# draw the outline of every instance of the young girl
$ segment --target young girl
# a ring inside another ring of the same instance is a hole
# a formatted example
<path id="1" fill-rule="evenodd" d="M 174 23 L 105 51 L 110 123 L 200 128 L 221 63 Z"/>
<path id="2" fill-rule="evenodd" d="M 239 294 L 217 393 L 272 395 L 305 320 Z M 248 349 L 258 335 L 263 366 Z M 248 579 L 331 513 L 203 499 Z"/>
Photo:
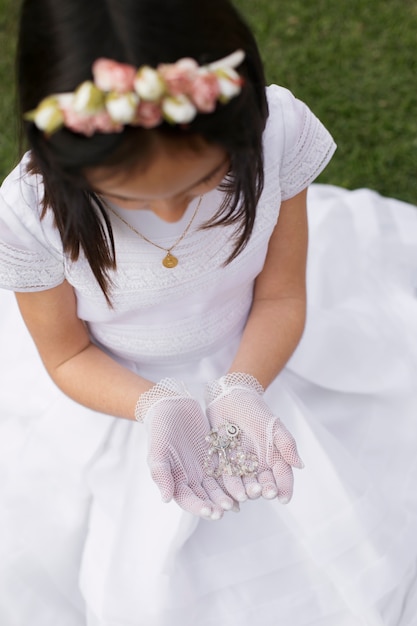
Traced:
<path id="1" fill-rule="evenodd" d="M 330 135 L 305 105 L 280 86 L 265 88 L 261 61 L 252 35 L 227 0 L 89 0 L 25 0 L 22 9 L 18 55 L 20 100 L 30 150 L 3 184 L 0 209 L 0 286 L 13 291 L 36 351 L 6 291 L 2 293 L 1 359 L 2 505 L 0 618 L 4 626 L 182 626 L 293 625 L 338 626 L 411 625 L 417 610 L 415 460 L 417 399 L 414 389 L 416 325 L 412 249 L 417 220 L 411 208 L 366 192 L 350 193 L 318 186 L 310 189 L 309 302 L 306 329 L 305 267 L 307 247 L 306 189 L 331 159 L 335 146 Z"/>

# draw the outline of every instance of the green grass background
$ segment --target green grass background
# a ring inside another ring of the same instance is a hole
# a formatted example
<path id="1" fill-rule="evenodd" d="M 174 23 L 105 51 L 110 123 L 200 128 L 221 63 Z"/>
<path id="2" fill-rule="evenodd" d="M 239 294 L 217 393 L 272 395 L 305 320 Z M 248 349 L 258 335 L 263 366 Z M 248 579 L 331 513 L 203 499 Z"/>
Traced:
<path id="1" fill-rule="evenodd" d="M 235 0 L 236 5 L 253 28 L 264 59 L 268 82 L 275 82 L 289 88 L 298 97 L 305 101 L 331 131 L 338 145 L 336 156 L 319 180 L 349 188 L 368 187 L 385 194 L 417 204 L 417 0 Z M 4 177 L 17 159 L 17 131 L 13 85 L 13 64 L 17 0 L 0 0 L 0 156 L 0 178 Z"/>
<path id="2" fill-rule="evenodd" d="M 16 112 L 14 82 L 14 56 L 16 36 L 16 25 L 19 3 L 15 0 L 0 0 L 0 179 L 1 181 L 15 163 L 18 157 L 18 122 Z"/>

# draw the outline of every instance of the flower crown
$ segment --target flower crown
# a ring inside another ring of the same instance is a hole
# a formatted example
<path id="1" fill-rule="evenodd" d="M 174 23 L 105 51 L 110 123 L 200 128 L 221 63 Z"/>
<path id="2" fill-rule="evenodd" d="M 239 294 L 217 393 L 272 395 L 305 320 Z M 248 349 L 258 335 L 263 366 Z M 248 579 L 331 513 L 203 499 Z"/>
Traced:
<path id="1" fill-rule="evenodd" d="M 92 69 L 93 81 L 85 81 L 71 93 L 55 94 L 43 99 L 35 109 L 25 114 L 24 119 L 32 122 L 49 136 L 64 127 L 76 133 L 91 136 L 95 133 L 110 133 L 121 132 L 125 125 L 153 128 L 166 121 L 172 124 L 186 124 L 192 121 L 198 113 L 212 113 L 219 102 L 226 103 L 240 93 L 243 80 L 234 69 L 244 61 L 244 51 L 239 50 L 220 60 L 200 67 L 194 59 L 183 58 L 172 64 L 161 64 L 155 69 L 145 65 L 137 69 L 133 66 L 102 58 L 94 62 Z"/>

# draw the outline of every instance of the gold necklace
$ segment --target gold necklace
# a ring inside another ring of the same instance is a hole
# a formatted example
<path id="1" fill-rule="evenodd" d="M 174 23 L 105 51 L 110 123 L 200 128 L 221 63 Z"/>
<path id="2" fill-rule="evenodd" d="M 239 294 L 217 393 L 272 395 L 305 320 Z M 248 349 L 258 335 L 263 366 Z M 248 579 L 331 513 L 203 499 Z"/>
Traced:
<path id="1" fill-rule="evenodd" d="M 172 250 L 182 241 L 187 234 L 199 210 L 203 196 L 200 196 L 197 206 L 189 222 L 180 237 L 176 240 L 174 244 L 168 248 L 163 247 L 147 238 L 147 237 L 137 230 L 114 210 L 102 197 L 101 201 L 105 204 L 106 208 L 131 230 L 137 235 L 145 241 L 150 244 L 166 252 L 166 256 L 162 260 L 162 265 L 169 269 L 176 267 L 178 264 L 178 258 L 172 254 Z"/>

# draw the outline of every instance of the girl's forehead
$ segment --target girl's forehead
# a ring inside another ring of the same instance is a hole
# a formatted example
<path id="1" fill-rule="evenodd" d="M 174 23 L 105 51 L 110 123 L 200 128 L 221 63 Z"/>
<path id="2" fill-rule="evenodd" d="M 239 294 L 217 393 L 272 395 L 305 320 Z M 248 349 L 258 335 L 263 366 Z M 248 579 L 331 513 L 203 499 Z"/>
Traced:
<path id="1" fill-rule="evenodd" d="M 103 193 L 125 195 L 134 194 L 144 198 L 157 196 L 170 196 L 187 190 L 198 184 L 221 168 L 227 160 L 227 152 L 220 146 L 207 144 L 197 151 L 181 144 L 175 151 L 172 147 L 161 144 L 153 153 L 146 162 L 140 161 L 126 170 L 119 167 L 99 167 L 91 168 L 87 173 L 87 179 L 90 185 L 98 192 Z"/>

